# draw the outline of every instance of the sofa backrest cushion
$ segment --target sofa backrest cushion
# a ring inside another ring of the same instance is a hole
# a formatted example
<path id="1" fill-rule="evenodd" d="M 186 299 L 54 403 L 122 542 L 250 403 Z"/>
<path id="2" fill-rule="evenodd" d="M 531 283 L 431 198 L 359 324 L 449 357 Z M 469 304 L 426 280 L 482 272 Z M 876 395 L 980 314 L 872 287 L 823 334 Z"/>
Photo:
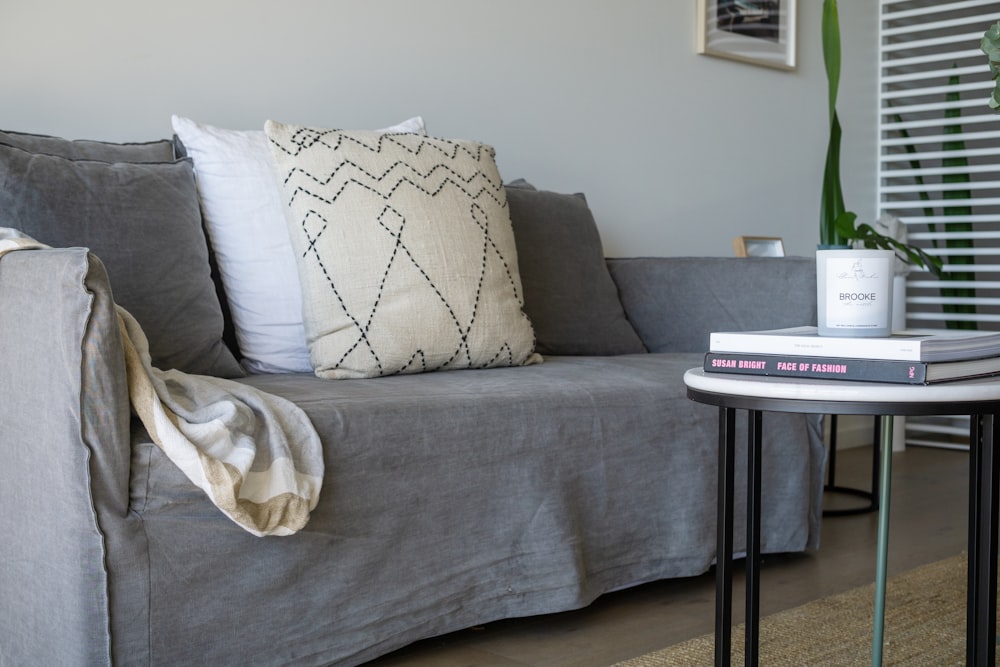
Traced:
<path id="1" fill-rule="evenodd" d="M 172 142 L 165 139 L 147 142 L 129 143 L 119 143 L 89 140 L 70 140 L 53 136 L 11 131 L 0 130 L 0 143 L 23 149 L 29 152 L 60 156 L 71 159 L 87 159 L 111 162 L 168 162 L 174 159 Z"/>
<path id="2" fill-rule="evenodd" d="M 538 353 L 554 355 L 612 355 L 645 352 L 645 347 L 626 317 L 615 285 L 608 271 L 597 226 L 583 194 L 564 194 L 536 189 L 523 179 L 508 183 L 506 190 L 524 293 L 524 309 L 534 326 Z"/>
<path id="3" fill-rule="evenodd" d="M 138 320 L 149 340 L 153 364 L 160 368 L 225 377 L 239 377 L 243 372 L 222 339 L 223 317 L 211 275 L 191 162 L 187 160 L 163 162 L 113 162 L 73 159 L 28 151 L 0 143 L 0 226 L 15 228 L 52 247 L 87 247 L 99 257 L 108 271 L 115 300 Z"/>
<path id="4" fill-rule="evenodd" d="M 264 128 L 270 140 L 302 288 L 306 333 L 315 374 L 333 379 L 468 368 L 511 366 L 537 361 L 532 326 L 524 313 L 515 244 L 502 184 L 491 147 L 476 142 L 439 139 L 412 134 L 387 134 L 302 127 L 268 121 Z"/>
<path id="5" fill-rule="evenodd" d="M 815 258 L 801 257 L 766 258 L 758 257 L 651 257 L 608 259 L 609 270 L 618 287 L 626 313 L 650 352 L 707 352 L 710 332 L 769 329 L 816 324 Z"/>

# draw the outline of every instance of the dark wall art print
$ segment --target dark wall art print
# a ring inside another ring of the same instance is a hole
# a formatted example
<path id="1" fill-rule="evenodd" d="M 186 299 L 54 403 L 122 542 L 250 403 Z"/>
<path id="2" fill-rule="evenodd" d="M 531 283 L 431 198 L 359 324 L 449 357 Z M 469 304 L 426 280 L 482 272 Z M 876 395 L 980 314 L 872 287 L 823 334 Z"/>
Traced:
<path id="1" fill-rule="evenodd" d="M 794 71 L 796 64 L 796 0 L 697 0 L 697 53 L 731 59 L 747 63 Z"/>

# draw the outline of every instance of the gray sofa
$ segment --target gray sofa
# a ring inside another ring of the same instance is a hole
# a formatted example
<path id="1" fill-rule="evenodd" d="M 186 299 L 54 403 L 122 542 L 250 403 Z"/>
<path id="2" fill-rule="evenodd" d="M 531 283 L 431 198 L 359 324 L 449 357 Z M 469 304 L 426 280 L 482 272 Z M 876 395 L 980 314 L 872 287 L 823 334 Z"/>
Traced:
<path id="1" fill-rule="evenodd" d="M 305 529 L 289 537 L 254 537 L 221 514 L 156 447 L 130 413 L 114 302 L 127 292 L 133 309 L 145 312 L 135 286 L 125 284 L 118 249 L 95 231 L 95 243 L 66 243 L 65 233 L 7 186 L 0 226 L 17 226 L 49 245 L 88 245 L 11 253 L 0 261 L 0 507 L 0 664 L 91 665 L 357 665 L 414 641 L 498 619 L 582 608 L 604 593 L 654 580 L 703 574 L 711 567 L 715 552 L 716 410 L 686 399 L 682 371 L 700 364 L 710 330 L 788 326 L 815 321 L 812 259 L 658 258 L 611 259 L 600 265 L 643 349 L 623 354 L 545 354 L 545 362 L 531 366 L 331 381 L 300 373 L 246 375 L 235 380 L 291 400 L 305 411 L 323 440 L 326 470 L 322 495 Z M 817 417 L 766 415 L 762 550 L 795 553 L 818 547 L 824 452 Z M 533 293 L 545 271 L 525 271 L 526 311 Z M 572 336 L 583 349 L 599 324 L 578 324 Z M 141 323 L 152 335 L 187 335 L 153 323 L 154 313 Z M 130 254 L 127 262 L 139 272 L 157 258 Z M 534 215 L 521 203 L 510 211 L 523 222 Z M 92 215 L 79 206 L 64 215 Z"/>

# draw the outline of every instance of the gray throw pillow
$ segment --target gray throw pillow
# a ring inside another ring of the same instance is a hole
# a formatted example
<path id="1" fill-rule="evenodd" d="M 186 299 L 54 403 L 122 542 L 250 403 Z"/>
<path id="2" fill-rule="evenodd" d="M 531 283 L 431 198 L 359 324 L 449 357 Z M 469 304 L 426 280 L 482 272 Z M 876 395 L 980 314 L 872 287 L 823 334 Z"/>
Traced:
<path id="1" fill-rule="evenodd" d="M 222 342 L 223 316 L 210 274 L 208 252 L 201 220 L 191 161 L 136 163 L 77 160 L 31 152 L 0 143 L 0 226 L 15 228 L 52 247 L 87 247 L 102 260 L 108 272 L 115 300 L 137 318 L 149 340 L 153 364 L 162 369 L 176 368 L 185 372 L 227 377 L 244 375 L 231 352 Z"/>
<path id="2" fill-rule="evenodd" d="M 506 190 L 524 295 L 524 309 L 535 329 L 537 351 L 544 355 L 611 355 L 646 352 L 644 346 L 626 317 L 615 285 L 608 271 L 596 223 L 583 194 L 568 195 L 536 189 L 522 179 L 508 184 Z"/>
<path id="3" fill-rule="evenodd" d="M 23 149 L 30 152 L 59 156 L 72 159 L 88 159 L 109 162 L 167 162 L 174 160 L 174 150 L 172 142 L 166 139 L 139 143 L 117 143 L 88 140 L 71 140 L 52 136 L 0 130 L 0 143 Z"/>

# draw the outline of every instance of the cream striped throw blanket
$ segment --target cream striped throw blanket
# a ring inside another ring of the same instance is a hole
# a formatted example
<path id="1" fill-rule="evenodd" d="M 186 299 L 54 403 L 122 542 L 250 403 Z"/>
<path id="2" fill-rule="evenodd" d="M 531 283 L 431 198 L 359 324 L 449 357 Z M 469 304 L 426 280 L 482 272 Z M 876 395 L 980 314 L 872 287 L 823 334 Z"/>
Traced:
<path id="1" fill-rule="evenodd" d="M 324 467 L 320 441 L 306 414 L 291 402 L 234 381 L 155 368 L 151 364 L 147 340 L 136 320 L 124 309 L 116 305 L 124 351 L 131 406 L 148 431 L 152 440 L 225 515 L 253 535 L 291 535 L 305 526 L 319 499 Z M 0 228 L 0 259 L 10 251 L 43 249 L 48 247 L 10 228 Z"/>

